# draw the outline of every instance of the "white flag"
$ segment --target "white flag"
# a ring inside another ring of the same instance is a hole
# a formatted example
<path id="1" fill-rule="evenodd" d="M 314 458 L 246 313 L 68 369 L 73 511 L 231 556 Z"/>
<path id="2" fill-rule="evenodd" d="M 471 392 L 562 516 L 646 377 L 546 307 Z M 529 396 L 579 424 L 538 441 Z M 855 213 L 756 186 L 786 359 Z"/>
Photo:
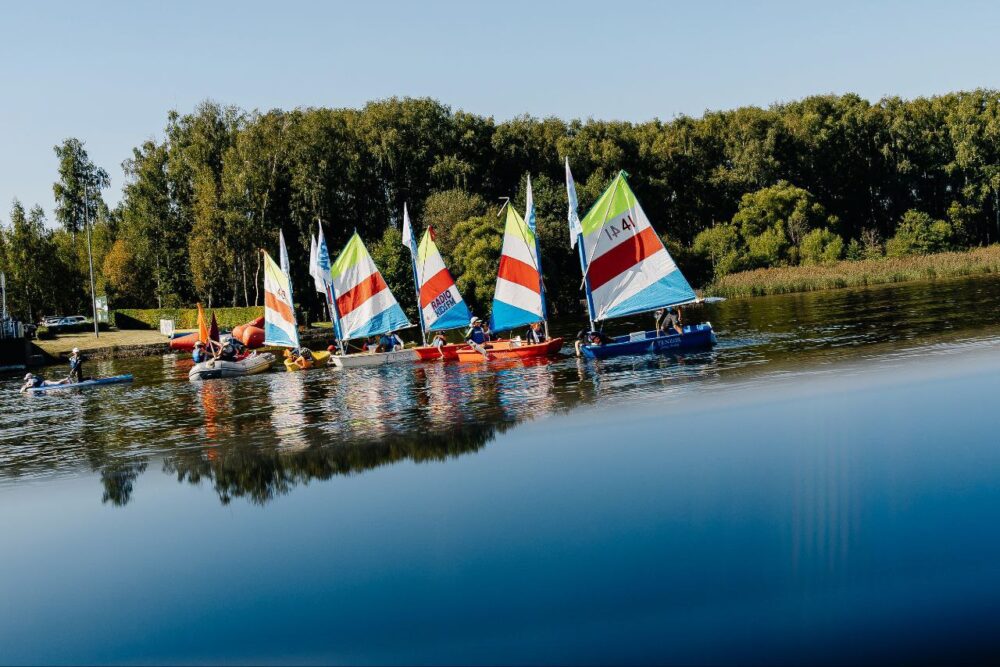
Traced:
<path id="1" fill-rule="evenodd" d="M 325 286 L 322 279 L 322 276 L 319 272 L 317 253 L 317 241 L 315 235 L 311 234 L 311 238 L 309 262 L 309 275 L 313 278 L 316 291 L 321 292 L 325 292 Z"/>
<path id="2" fill-rule="evenodd" d="M 286 244 L 283 235 L 283 231 L 279 229 L 279 257 L 280 267 L 285 276 L 290 278 L 290 267 Z"/>
<path id="3" fill-rule="evenodd" d="M 415 260 L 417 250 L 406 205 L 404 202 L 402 233 L 402 243 L 410 252 Z"/>
<path id="4" fill-rule="evenodd" d="M 582 234 L 582 228 L 578 214 L 578 201 L 574 183 L 567 156 L 565 161 L 566 169 L 566 184 L 568 200 L 568 219 L 570 235 L 570 243 L 572 248 L 576 246 L 578 236 Z"/>
<path id="5" fill-rule="evenodd" d="M 322 227 L 322 223 L 318 222 L 316 261 L 317 270 L 316 275 L 317 280 L 322 282 L 323 288 L 319 288 L 320 282 L 317 283 L 317 290 L 326 292 L 326 286 L 332 283 L 331 274 L 331 264 L 328 249 Z"/>
<path id="6" fill-rule="evenodd" d="M 530 173 L 527 178 L 526 212 L 524 218 L 524 219 L 532 233 L 535 233 L 536 229 L 536 219 L 530 177 Z"/>

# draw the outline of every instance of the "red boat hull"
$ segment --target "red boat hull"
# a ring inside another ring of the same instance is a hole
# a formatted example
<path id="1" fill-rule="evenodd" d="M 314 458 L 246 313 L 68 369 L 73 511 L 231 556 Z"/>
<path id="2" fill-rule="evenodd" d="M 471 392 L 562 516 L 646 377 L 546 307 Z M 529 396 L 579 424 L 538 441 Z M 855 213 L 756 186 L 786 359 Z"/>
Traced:
<path id="1" fill-rule="evenodd" d="M 442 360 L 449 361 L 458 360 L 458 349 L 467 346 L 460 344 L 446 344 L 439 348 L 432 346 L 419 346 L 413 349 L 419 361 L 437 361 Z"/>
<path id="2" fill-rule="evenodd" d="M 553 355 L 558 353 L 562 347 L 563 339 L 559 337 L 539 344 L 523 344 L 518 345 L 516 341 L 507 340 L 490 342 L 483 345 L 489 355 L 489 360 L 505 360 L 528 359 Z M 459 361 L 484 362 L 482 354 L 468 346 L 460 346 L 457 352 Z"/>

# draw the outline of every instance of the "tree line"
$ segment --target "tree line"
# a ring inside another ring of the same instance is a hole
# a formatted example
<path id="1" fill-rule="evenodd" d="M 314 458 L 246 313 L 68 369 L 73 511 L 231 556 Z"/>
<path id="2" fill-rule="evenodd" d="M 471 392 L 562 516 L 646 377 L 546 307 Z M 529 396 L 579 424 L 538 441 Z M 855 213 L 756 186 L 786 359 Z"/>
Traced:
<path id="1" fill-rule="evenodd" d="M 126 179 L 120 204 L 109 209 L 101 194 L 110 185 L 107 172 L 91 162 L 81 141 L 70 138 L 55 148 L 57 163 L 55 228 L 45 223 L 45 212 L 14 202 L 0 238 L 0 264 L 8 275 L 10 307 L 19 316 L 87 310 L 89 288 L 83 230 L 91 222 L 99 293 L 106 293 L 113 307 L 174 307 L 201 302 L 215 306 L 262 303 L 260 247 L 276 252 L 279 228 L 288 241 L 297 301 L 314 316 L 322 312 L 320 297 L 311 290 L 307 264 L 310 234 L 321 222 L 333 255 L 356 229 L 365 240 L 402 305 L 415 312 L 409 259 L 400 242 L 400 217 L 405 202 L 419 230 L 431 225 L 461 290 L 479 314 L 488 311 L 499 257 L 502 221 L 495 216 L 503 196 L 523 210 L 526 175 L 531 175 L 551 313 L 569 315 L 581 311 L 578 259 L 568 244 L 563 159 L 569 158 L 576 180 L 582 215 L 619 170 L 625 170 L 637 197 L 691 282 L 698 286 L 733 271 L 969 247 L 1000 241 L 1000 96 L 996 90 L 978 90 L 910 100 L 888 97 L 873 103 L 852 94 L 816 96 L 767 108 L 750 107 L 640 123 L 522 117 L 503 122 L 453 109 L 432 99 L 396 98 L 372 102 L 359 109 L 302 108 L 293 110 L 247 111 L 206 101 L 187 114 L 170 111 L 161 139 L 145 141 L 123 163 Z"/>

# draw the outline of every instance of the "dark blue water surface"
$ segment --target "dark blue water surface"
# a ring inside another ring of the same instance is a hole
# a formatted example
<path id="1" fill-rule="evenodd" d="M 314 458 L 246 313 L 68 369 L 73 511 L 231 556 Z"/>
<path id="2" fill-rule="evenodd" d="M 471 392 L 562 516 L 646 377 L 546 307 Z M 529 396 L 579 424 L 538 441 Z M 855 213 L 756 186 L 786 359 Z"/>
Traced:
<path id="1" fill-rule="evenodd" d="M 1000 280 L 982 280 L 728 302 L 703 312 L 722 334 L 716 351 L 684 357 L 633 358 L 595 364 L 570 358 L 526 365 L 415 365 L 343 372 L 323 370 L 192 384 L 186 380 L 187 361 L 171 357 L 101 364 L 94 372 L 132 371 L 137 384 L 63 396 L 26 397 L 11 393 L 17 378 L 4 379 L 0 439 L 0 663 L 542 663 L 799 663 L 966 661 L 986 659 L 1000 647 Z"/>

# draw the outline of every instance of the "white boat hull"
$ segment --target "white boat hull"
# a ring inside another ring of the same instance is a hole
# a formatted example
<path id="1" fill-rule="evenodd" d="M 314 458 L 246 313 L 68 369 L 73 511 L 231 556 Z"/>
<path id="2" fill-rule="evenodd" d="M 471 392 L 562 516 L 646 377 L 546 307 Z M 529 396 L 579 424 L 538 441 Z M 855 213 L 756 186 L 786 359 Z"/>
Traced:
<path id="1" fill-rule="evenodd" d="M 375 366 L 386 364 L 414 361 L 418 358 L 416 352 L 411 349 L 390 352 L 358 353 L 346 355 L 332 355 L 331 358 L 333 364 L 341 368 L 349 368 Z"/>
<path id="2" fill-rule="evenodd" d="M 189 372 L 189 380 L 193 381 L 220 378 L 240 377 L 268 371 L 275 360 L 274 354 L 265 352 L 252 355 L 242 360 L 233 362 L 220 360 L 212 360 L 196 364 Z"/>

